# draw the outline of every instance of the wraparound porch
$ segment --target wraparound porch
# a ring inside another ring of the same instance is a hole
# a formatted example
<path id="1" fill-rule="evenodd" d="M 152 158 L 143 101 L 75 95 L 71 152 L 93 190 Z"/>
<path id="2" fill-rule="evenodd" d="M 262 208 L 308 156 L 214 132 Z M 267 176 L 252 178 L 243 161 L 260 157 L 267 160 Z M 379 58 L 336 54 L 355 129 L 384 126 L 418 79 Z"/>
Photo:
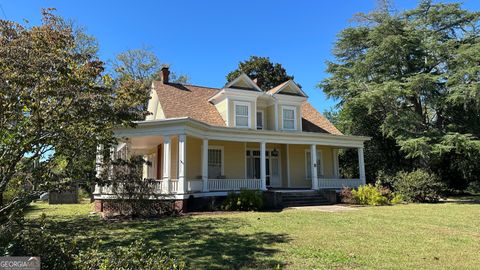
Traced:
<path id="1" fill-rule="evenodd" d="M 204 195 L 209 193 L 235 191 L 242 189 L 263 190 L 281 188 L 307 188 L 315 190 L 322 189 L 340 189 L 345 186 L 356 187 L 365 183 L 363 156 L 363 147 L 357 148 L 358 156 L 359 177 L 351 179 L 342 179 L 339 174 L 338 151 L 342 148 L 338 146 L 296 143 L 252 142 L 225 140 L 212 140 L 184 134 L 161 136 L 138 136 L 127 138 L 113 151 L 124 151 L 132 155 L 141 155 L 152 164 L 143 168 L 144 178 L 155 179 L 156 187 L 156 193 L 176 195 Z M 107 187 L 96 187 L 95 195 L 107 196 L 113 192 Z"/>

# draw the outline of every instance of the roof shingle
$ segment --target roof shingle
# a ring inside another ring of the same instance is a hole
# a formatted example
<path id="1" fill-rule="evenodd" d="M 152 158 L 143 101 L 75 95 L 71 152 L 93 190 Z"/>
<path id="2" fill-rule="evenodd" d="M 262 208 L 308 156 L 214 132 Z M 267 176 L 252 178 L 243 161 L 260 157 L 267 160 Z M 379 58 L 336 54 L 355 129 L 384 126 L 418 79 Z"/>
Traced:
<path id="1" fill-rule="evenodd" d="M 225 122 L 216 108 L 209 100 L 213 96 L 218 93 L 221 89 L 215 88 L 170 83 L 166 84 L 156 81 L 154 85 L 156 91 L 164 114 L 166 118 L 171 118 L 188 117 L 205 123 L 214 126 L 226 126 Z M 328 133 L 332 134 L 341 135 L 343 134 L 329 121 L 316 110 L 313 107 L 309 102 L 305 101 L 301 106 L 302 116 L 302 127 L 303 131 L 312 132 Z"/>

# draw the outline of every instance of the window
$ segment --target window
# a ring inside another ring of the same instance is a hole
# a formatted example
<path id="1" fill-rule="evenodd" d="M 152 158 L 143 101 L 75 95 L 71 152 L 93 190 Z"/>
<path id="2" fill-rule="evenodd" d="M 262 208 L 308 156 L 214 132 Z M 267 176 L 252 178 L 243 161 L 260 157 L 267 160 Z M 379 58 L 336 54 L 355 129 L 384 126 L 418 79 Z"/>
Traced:
<path id="1" fill-rule="evenodd" d="M 221 148 L 209 148 L 208 151 L 208 178 L 211 179 L 217 179 L 223 176 L 223 152 Z"/>
<path id="2" fill-rule="evenodd" d="M 257 116 L 256 121 L 257 129 L 260 130 L 264 129 L 264 112 L 262 111 L 257 110 Z"/>
<path id="3" fill-rule="evenodd" d="M 317 163 L 316 161 L 317 169 L 317 178 L 322 178 L 323 176 L 323 171 L 322 152 L 318 150 L 317 151 Z M 307 179 L 311 179 L 312 178 L 311 171 L 311 156 L 310 151 L 306 151 L 306 177 Z"/>
<path id="4" fill-rule="evenodd" d="M 250 103 L 246 102 L 235 102 L 235 126 L 238 127 L 245 127 L 250 128 Z"/>
<path id="5" fill-rule="evenodd" d="M 296 108 L 294 107 L 282 107 L 283 125 L 283 129 L 290 130 L 295 130 L 296 128 Z"/>

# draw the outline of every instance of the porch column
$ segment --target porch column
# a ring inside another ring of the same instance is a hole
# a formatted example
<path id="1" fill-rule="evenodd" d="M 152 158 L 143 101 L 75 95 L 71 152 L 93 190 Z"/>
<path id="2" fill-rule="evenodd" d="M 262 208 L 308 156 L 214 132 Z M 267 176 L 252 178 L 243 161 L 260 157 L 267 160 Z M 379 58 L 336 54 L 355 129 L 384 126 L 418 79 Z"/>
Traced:
<path id="1" fill-rule="evenodd" d="M 267 190 L 266 183 L 266 144 L 265 142 L 261 142 L 260 145 L 260 170 L 261 186 L 261 190 Z"/>
<path id="2" fill-rule="evenodd" d="M 178 138 L 178 193 L 182 194 L 186 193 L 187 189 L 186 168 L 186 135 L 179 135 Z"/>
<path id="3" fill-rule="evenodd" d="M 171 174 L 171 137 L 169 136 L 164 136 L 163 139 L 163 162 L 162 166 L 163 170 L 162 177 L 162 191 L 165 193 L 169 193 L 169 185 Z"/>
<path id="4" fill-rule="evenodd" d="M 202 156 L 202 190 L 203 192 L 207 192 L 209 191 L 208 186 L 208 139 L 203 139 Z"/>
<path id="5" fill-rule="evenodd" d="M 361 148 L 358 148 L 358 154 L 359 170 L 359 174 L 362 185 L 365 185 L 366 183 L 365 169 L 364 158 L 364 151 L 363 147 L 359 147 Z"/>
<path id="6" fill-rule="evenodd" d="M 313 144 L 310 146 L 311 162 L 311 167 L 312 185 L 312 189 L 317 190 L 318 188 L 318 184 L 317 165 L 317 155 L 316 146 L 317 145 Z"/>
<path id="7" fill-rule="evenodd" d="M 339 170 L 339 161 L 338 154 L 339 150 L 338 149 L 334 149 L 332 150 L 333 166 L 333 174 L 335 178 L 339 178 L 340 177 Z"/>

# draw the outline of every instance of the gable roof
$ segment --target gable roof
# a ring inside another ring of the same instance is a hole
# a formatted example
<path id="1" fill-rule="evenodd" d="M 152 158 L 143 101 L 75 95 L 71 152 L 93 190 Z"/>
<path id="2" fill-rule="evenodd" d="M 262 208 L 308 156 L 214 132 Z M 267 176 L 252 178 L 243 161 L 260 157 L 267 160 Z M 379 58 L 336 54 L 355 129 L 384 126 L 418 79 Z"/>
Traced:
<path id="1" fill-rule="evenodd" d="M 244 73 L 243 73 L 235 79 L 225 85 L 225 88 L 235 88 L 248 90 L 252 90 L 262 92 L 262 91 L 254 81 Z"/>
<path id="2" fill-rule="evenodd" d="M 222 89 L 190 85 L 186 85 L 171 83 L 165 84 L 159 81 L 155 81 L 153 85 L 158 97 L 161 107 L 166 118 L 173 118 L 188 117 L 205 123 L 214 126 L 226 126 L 225 122 L 216 107 L 208 100 L 213 96 L 217 94 Z M 308 132 L 313 132 L 326 133 L 338 135 L 343 135 L 340 131 L 313 107 L 309 102 L 305 101 L 301 105 L 302 117 L 302 130 Z"/>
<path id="3" fill-rule="evenodd" d="M 302 115 L 302 130 L 309 132 L 320 132 L 333 134 L 338 135 L 343 135 L 332 123 L 315 109 L 308 101 L 303 102 L 301 107 Z"/>
<path id="4" fill-rule="evenodd" d="M 292 80 L 289 80 L 267 91 L 267 93 L 271 95 L 279 94 L 288 94 L 286 93 L 281 93 L 281 92 L 289 87 L 291 89 L 299 96 L 308 97 L 304 91 Z"/>
<path id="5" fill-rule="evenodd" d="M 208 124 L 214 126 L 226 126 L 225 122 L 214 105 L 208 101 L 209 98 L 217 93 L 221 89 L 190 85 L 186 85 L 170 83 L 166 84 L 155 80 L 154 86 L 165 117 L 167 118 L 188 117 Z"/>

